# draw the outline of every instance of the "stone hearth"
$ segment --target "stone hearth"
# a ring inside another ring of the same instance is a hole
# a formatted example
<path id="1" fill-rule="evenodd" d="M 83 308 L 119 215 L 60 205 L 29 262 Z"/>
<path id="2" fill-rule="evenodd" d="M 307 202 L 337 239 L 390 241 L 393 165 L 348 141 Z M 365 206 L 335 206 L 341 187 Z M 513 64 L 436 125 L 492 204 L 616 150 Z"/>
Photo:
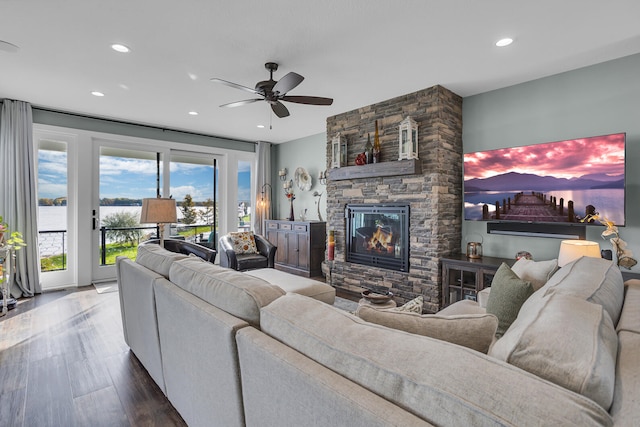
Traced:
<path id="1" fill-rule="evenodd" d="M 399 305 L 422 294 L 425 301 L 425 312 L 436 312 L 442 304 L 439 258 L 460 253 L 462 216 L 462 98 L 440 85 L 327 118 L 327 157 L 328 161 L 327 204 L 327 227 L 335 231 L 335 260 L 327 277 L 328 281 L 339 290 L 355 294 L 367 289 L 379 292 L 392 291 Z M 409 272 L 402 272 L 345 262 L 345 208 L 348 203 L 410 204 L 409 247 Z M 373 142 L 376 118 L 378 123 L 382 153 L 382 164 L 366 165 L 331 170 L 331 139 L 339 132 L 348 139 L 347 165 L 354 165 L 356 156 L 363 151 L 369 133 Z M 398 162 L 398 125 L 409 114 L 418 124 L 419 148 L 419 162 L 412 170 L 404 167 L 406 161 Z M 375 176 L 376 167 L 384 166 L 384 176 Z M 385 162 L 396 162 L 398 173 L 389 173 L 389 168 L 394 169 L 394 165 Z M 373 177 L 362 177 L 373 173 Z"/>

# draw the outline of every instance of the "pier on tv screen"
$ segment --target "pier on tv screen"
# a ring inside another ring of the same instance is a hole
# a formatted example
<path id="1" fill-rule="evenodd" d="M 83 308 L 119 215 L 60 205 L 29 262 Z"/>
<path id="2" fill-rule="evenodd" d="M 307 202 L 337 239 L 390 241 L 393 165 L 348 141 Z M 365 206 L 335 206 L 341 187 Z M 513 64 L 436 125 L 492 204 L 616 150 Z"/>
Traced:
<path id="1" fill-rule="evenodd" d="M 590 222 L 583 220 L 590 214 L 597 214 L 619 225 L 625 225 L 625 133 L 613 134 L 470 153 L 464 154 L 464 211 L 466 220 L 491 220 L 548 223 L 560 222 L 569 223 Z"/>

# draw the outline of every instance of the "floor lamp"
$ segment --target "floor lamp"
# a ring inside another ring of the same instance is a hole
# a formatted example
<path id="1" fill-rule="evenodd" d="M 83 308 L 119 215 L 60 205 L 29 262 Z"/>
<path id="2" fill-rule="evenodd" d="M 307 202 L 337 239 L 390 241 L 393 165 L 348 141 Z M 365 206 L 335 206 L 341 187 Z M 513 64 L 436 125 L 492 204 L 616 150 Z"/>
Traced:
<path id="1" fill-rule="evenodd" d="M 164 248 L 164 224 L 177 222 L 176 202 L 175 199 L 169 198 L 144 198 L 142 201 L 142 209 L 140 219 L 140 224 L 156 223 L 159 229 L 160 246 Z"/>

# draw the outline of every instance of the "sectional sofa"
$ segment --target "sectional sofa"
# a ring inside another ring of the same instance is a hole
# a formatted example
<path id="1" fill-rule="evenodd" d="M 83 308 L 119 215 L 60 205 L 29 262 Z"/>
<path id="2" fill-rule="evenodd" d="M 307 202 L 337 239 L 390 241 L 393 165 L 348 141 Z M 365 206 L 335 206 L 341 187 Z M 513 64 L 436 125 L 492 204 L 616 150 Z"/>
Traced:
<path id="1" fill-rule="evenodd" d="M 141 249 L 136 262 L 118 258 L 117 265 L 125 340 L 189 426 L 390 426 L 577 425 L 581 426 L 640 425 L 640 281 L 623 282 L 618 267 L 606 260 L 582 258 L 562 268 L 525 301 L 515 320 L 500 339 L 493 339 L 487 353 L 451 342 L 376 324 L 331 306 L 331 299 L 320 295 L 325 288 L 308 289 L 302 278 L 272 275 L 260 271 L 239 273 L 157 247 Z M 461 318 L 466 310 L 477 311 L 472 316 L 486 316 L 482 309 L 464 301 L 449 315 L 414 315 L 445 322 Z"/>

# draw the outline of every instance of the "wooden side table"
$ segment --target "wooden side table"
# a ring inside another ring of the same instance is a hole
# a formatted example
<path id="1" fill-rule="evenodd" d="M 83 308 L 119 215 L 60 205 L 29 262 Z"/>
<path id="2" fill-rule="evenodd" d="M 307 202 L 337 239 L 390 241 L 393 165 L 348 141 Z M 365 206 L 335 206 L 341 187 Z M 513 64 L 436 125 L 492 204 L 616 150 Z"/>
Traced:
<path id="1" fill-rule="evenodd" d="M 450 257 L 441 259 L 442 269 L 442 289 L 443 301 L 442 308 L 462 299 L 470 299 L 475 301 L 477 297 L 477 293 L 483 289 L 491 286 L 492 279 L 500 265 L 504 262 L 511 266 L 515 263 L 515 259 L 500 258 L 484 256 L 478 259 L 472 259 L 468 258 L 464 255 Z"/>

